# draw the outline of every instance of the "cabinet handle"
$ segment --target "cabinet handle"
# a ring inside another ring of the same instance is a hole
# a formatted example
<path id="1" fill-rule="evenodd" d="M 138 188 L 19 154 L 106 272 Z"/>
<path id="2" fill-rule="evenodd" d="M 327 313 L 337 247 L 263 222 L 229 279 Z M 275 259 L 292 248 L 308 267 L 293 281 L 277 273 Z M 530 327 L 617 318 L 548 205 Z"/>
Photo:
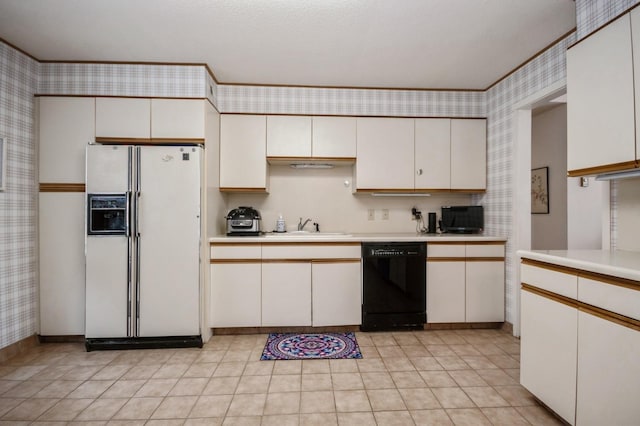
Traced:
<path id="1" fill-rule="evenodd" d="M 423 169 L 419 168 L 421 169 L 418 169 L 416 173 L 417 173 L 418 177 L 419 176 L 423 174 Z"/>

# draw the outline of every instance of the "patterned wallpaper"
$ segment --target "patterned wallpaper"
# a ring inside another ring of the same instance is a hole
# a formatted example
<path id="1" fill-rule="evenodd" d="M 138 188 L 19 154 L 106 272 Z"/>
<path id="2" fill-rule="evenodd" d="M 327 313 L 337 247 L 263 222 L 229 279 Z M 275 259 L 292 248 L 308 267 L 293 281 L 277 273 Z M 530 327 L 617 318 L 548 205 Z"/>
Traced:
<path id="1" fill-rule="evenodd" d="M 205 97 L 207 92 L 205 75 L 208 75 L 204 66 L 161 65 L 131 64 L 85 64 L 63 63 L 42 63 L 40 69 L 40 80 L 38 86 L 38 94 L 97 95 L 154 97 L 185 97 L 200 98 Z"/>
<path id="2" fill-rule="evenodd" d="M 513 324 L 518 311 L 515 305 L 516 301 L 515 293 L 517 288 L 516 277 L 517 260 L 513 245 L 514 225 L 512 215 L 514 194 L 513 179 L 513 158 L 512 149 L 514 141 L 514 133 L 513 108 L 515 104 L 565 78 L 566 78 L 566 47 L 576 39 L 574 33 L 552 47 L 501 82 L 487 92 L 488 143 L 487 162 L 488 160 L 487 192 L 480 196 L 474 196 L 475 200 L 485 206 L 485 227 L 489 233 L 508 237 L 506 265 L 506 319 Z"/>
<path id="3" fill-rule="evenodd" d="M 34 115 L 33 95 L 37 90 L 39 63 L 3 43 L 0 43 L 0 137 L 4 138 L 7 145 L 7 190 L 0 193 L 0 349 L 32 335 L 36 332 L 38 315 L 36 273 L 36 205 Z"/>
<path id="4" fill-rule="evenodd" d="M 218 87 L 218 109 L 222 112 L 280 113 L 287 114 L 405 116 L 419 116 L 484 117 L 486 113 L 485 92 L 437 91 L 318 88 L 256 86 L 220 85 Z"/>
<path id="5" fill-rule="evenodd" d="M 632 7 L 640 1 L 640 0 L 576 0 L 576 7 L 577 39 L 579 40 L 608 22 L 615 17 L 621 14 Z"/>

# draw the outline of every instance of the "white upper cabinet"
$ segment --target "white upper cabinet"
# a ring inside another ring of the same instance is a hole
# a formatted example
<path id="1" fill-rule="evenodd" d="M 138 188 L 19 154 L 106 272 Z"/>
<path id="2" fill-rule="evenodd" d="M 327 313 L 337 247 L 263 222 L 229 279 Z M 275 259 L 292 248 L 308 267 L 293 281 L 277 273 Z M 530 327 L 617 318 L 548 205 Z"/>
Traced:
<path id="1" fill-rule="evenodd" d="M 267 157 L 311 157 L 311 125 L 312 119 L 308 116 L 267 116 Z"/>
<path id="2" fill-rule="evenodd" d="M 223 114 L 220 117 L 220 190 L 234 190 L 267 191 L 266 137 L 266 115 L 245 115 Z"/>
<path id="3" fill-rule="evenodd" d="M 451 143 L 451 119 L 415 119 L 415 126 L 415 186 L 416 189 L 450 189 L 451 179 L 450 173 L 451 171 Z"/>
<path id="4" fill-rule="evenodd" d="M 312 147 L 311 151 L 313 157 L 328 158 L 356 158 L 356 118 L 352 117 L 313 117 L 312 124 Z"/>
<path id="5" fill-rule="evenodd" d="M 147 98 L 101 98 L 99 96 L 96 100 L 96 138 L 120 138 L 143 139 L 150 139 L 151 135 L 151 100 Z"/>
<path id="6" fill-rule="evenodd" d="M 486 189 L 486 119 L 451 119 L 451 190 L 481 191 Z"/>
<path id="7" fill-rule="evenodd" d="M 414 120 L 401 118 L 357 118 L 357 146 L 356 181 L 357 189 L 369 190 L 374 189 L 390 190 L 399 189 L 414 189 Z"/>
<path id="8" fill-rule="evenodd" d="M 151 138 L 164 139 L 205 139 L 205 100 L 199 99 L 151 99 Z"/>
<path id="9" fill-rule="evenodd" d="M 629 162 L 635 161 L 636 157 L 634 98 L 634 69 L 632 55 L 631 16 L 626 14 L 567 50 L 567 96 L 568 118 L 567 165 L 570 175 L 579 176 L 634 167 Z M 640 32 L 639 12 L 636 8 L 632 15 L 636 32 Z M 635 36 L 640 43 L 640 34 Z M 636 74 L 640 73 L 636 68 Z"/>
<path id="10" fill-rule="evenodd" d="M 85 149 L 88 143 L 95 139 L 95 98 L 83 97 L 39 97 L 39 181 L 51 183 L 85 183 Z"/>

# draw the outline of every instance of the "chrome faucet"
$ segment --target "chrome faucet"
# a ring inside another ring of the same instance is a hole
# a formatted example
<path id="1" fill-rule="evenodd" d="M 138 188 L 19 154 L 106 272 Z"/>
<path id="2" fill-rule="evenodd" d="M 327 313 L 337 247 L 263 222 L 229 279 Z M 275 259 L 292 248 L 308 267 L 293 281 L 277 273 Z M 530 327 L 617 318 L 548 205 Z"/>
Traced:
<path id="1" fill-rule="evenodd" d="M 307 223 L 311 221 L 312 219 L 309 218 L 305 220 L 303 224 L 302 219 L 302 217 L 300 217 L 300 220 L 297 226 L 297 230 L 300 231 L 302 231 Z"/>

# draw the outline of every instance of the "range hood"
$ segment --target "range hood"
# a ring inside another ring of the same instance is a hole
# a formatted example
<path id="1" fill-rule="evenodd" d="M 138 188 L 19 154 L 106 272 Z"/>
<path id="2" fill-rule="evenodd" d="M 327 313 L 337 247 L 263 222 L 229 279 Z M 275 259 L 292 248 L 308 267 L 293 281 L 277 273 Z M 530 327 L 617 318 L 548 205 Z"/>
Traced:
<path id="1" fill-rule="evenodd" d="M 275 157 L 269 156 L 267 158 L 267 162 L 272 165 L 286 165 L 296 169 L 328 169 L 341 166 L 352 166 L 355 162 L 355 158 L 351 157 Z"/>
<path id="2" fill-rule="evenodd" d="M 596 181 L 605 181 L 623 179 L 638 177 L 640 177 L 640 169 L 636 168 L 636 169 L 600 174 L 596 176 Z"/>

